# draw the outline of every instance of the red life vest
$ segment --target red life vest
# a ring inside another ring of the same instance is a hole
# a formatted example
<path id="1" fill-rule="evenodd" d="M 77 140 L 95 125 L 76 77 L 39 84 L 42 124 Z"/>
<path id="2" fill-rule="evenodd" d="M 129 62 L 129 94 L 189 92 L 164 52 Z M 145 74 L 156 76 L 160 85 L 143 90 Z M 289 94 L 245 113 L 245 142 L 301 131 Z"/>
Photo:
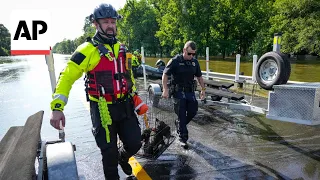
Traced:
<path id="1" fill-rule="evenodd" d="M 99 51 L 100 56 L 100 60 L 96 67 L 92 70 L 87 73 L 86 80 L 86 90 L 88 94 L 98 99 L 100 96 L 104 96 L 107 102 L 115 102 L 121 98 L 126 97 L 132 90 L 132 82 L 130 72 L 126 68 L 126 53 L 125 46 L 121 44 L 119 49 L 118 58 L 102 44 L 99 44 L 97 47 Z"/>

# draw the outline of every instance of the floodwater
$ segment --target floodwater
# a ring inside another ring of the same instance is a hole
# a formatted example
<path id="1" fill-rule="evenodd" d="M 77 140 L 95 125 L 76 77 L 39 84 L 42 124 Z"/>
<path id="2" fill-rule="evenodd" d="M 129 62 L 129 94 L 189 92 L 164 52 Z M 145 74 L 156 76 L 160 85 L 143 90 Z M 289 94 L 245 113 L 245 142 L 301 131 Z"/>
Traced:
<path id="1" fill-rule="evenodd" d="M 320 61 L 313 60 L 303 61 L 299 60 L 301 61 L 292 61 L 291 64 L 291 68 L 290 81 L 314 82 L 320 82 Z M 230 74 L 235 74 L 236 64 L 236 62 L 235 57 L 234 59 L 222 60 L 216 60 L 214 59 L 209 61 L 209 70 L 213 72 L 225 73 Z M 240 72 L 242 72 L 247 76 L 251 76 L 252 74 L 252 62 L 251 62 L 245 61 L 247 62 L 241 62 L 240 67 Z M 147 57 L 146 60 L 146 64 L 154 66 L 155 62 L 160 58 Z M 200 64 L 202 71 L 206 71 L 206 63 L 204 59 L 199 59 Z M 166 63 L 168 62 L 169 58 L 162 58 Z"/>
<path id="2" fill-rule="evenodd" d="M 259 115 L 244 111 L 227 109 L 219 106 L 207 107 L 203 106 L 192 122 L 188 125 L 190 150 L 182 150 L 175 141 L 157 160 L 148 160 L 135 157 L 152 179 L 202 179 L 308 179 L 320 179 L 320 126 L 311 126 L 266 119 L 264 115 Z M 0 93 L 0 140 L 10 127 L 23 125 L 29 116 L 41 110 L 45 111 L 41 134 L 42 140 L 53 140 L 58 138 L 58 131 L 52 128 L 49 123 L 51 92 L 48 70 L 43 56 L 23 56 L 19 57 L 0 57 L 0 82 L 1 86 Z M 68 103 L 64 111 L 67 119 L 65 128 L 66 140 L 77 145 L 76 157 L 80 179 L 104 179 L 99 150 L 96 146 L 91 131 L 91 122 L 84 91 L 83 78 L 81 78 L 73 85 Z M 55 62 L 56 78 L 70 56 L 54 55 Z M 138 79 L 139 88 L 143 87 L 143 81 Z M 119 168 L 122 179 L 126 178 Z"/>

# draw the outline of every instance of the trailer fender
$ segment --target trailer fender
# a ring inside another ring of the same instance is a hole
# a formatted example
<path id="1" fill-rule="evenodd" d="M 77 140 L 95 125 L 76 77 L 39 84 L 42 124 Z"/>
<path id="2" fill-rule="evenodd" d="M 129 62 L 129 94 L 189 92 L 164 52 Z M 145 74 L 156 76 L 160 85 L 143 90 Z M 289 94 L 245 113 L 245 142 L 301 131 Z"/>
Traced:
<path id="1" fill-rule="evenodd" d="M 59 142 L 61 143 L 48 144 L 46 148 L 47 169 L 48 173 L 48 180 L 77 180 L 79 179 L 75 156 L 75 152 L 74 154 L 75 149 L 73 145 L 69 142 Z"/>
<path id="2" fill-rule="evenodd" d="M 149 98 L 148 99 L 152 105 L 152 106 L 156 107 L 158 104 L 162 94 L 162 89 L 160 85 L 158 84 L 149 84 L 148 90 L 148 94 Z"/>

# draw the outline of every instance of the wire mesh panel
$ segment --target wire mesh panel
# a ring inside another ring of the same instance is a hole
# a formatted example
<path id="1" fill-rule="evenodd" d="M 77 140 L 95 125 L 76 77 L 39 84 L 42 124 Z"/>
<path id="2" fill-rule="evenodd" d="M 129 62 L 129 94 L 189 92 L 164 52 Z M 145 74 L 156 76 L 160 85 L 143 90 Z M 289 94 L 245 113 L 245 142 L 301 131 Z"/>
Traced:
<path id="1" fill-rule="evenodd" d="M 149 108 L 148 112 L 144 115 L 138 118 L 141 126 L 142 134 L 142 147 L 136 155 L 144 158 L 151 159 L 155 159 L 159 157 L 170 145 L 175 139 L 176 133 L 175 120 L 177 120 L 177 116 L 175 112 L 179 110 L 177 105 L 178 101 L 172 98 L 164 99 L 159 96 L 155 105 L 152 96 L 148 93 L 140 93 L 139 95 L 143 101 L 147 104 Z"/>
<path id="2" fill-rule="evenodd" d="M 270 92 L 269 97 L 269 111 L 267 115 L 267 118 L 298 123 L 311 125 L 315 125 L 320 124 L 320 100 L 319 102 L 320 96 L 320 83 L 306 83 L 304 84 L 278 85 L 274 85 L 274 92 Z"/>

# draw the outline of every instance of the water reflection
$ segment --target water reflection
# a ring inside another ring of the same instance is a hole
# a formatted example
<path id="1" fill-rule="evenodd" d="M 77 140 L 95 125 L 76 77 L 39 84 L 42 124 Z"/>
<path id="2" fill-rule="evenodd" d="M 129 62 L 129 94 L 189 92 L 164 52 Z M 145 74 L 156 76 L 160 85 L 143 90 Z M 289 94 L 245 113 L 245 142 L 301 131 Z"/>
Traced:
<path id="1" fill-rule="evenodd" d="M 291 70 L 290 81 L 314 82 L 320 82 L 320 61 L 312 60 L 308 61 L 292 61 L 291 64 Z M 235 74 L 236 63 L 235 58 L 233 59 L 220 60 L 218 59 L 210 59 L 209 66 L 210 71 L 215 72 L 231 74 Z M 249 76 L 253 75 L 252 74 L 252 62 L 249 61 L 245 62 L 241 62 L 240 67 L 240 72 L 244 72 L 244 75 Z M 150 57 L 146 57 L 146 64 L 151 65 L 149 66 L 154 66 L 156 62 L 159 58 Z M 206 71 L 206 64 L 205 59 L 201 58 L 199 60 L 200 66 L 202 71 Z M 160 58 L 163 59 L 166 63 L 168 62 L 170 58 Z"/>
<path id="2" fill-rule="evenodd" d="M 319 171 L 320 173 L 320 165 L 314 162 L 309 162 L 303 167 L 303 172 L 304 170 L 305 174 L 307 174 L 310 179 L 317 179 L 317 176 L 316 176 Z"/>
<path id="3" fill-rule="evenodd" d="M 197 119 L 193 121 L 195 127 L 201 126 L 201 132 L 199 128 L 193 128 L 198 130 L 192 134 L 197 137 L 196 141 L 203 143 L 208 147 L 219 147 L 219 150 L 224 149 L 232 153 L 235 157 L 239 157 L 254 162 L 255 165 L 272 173 L 280 179 L 295 178 L 301 177 L 309 179 L 318 179 L 320 167 L 320 132 L 318 131 L 319 125 L 315 126 L 310 126 L 273 120 L 269 120 L 262 116 L 248 112 L 231 110 L 214 107 L 205 107 L 206 112 L 211 116 L 201 114 Z M 198 147 L 197 143 L 195 146 Z M 212 137 L 208 139 L 205 138 Z"/>
<path id="4" fill-rule="evenodd" d="M 182 155 L 184 154 L 180 154 L 164 153 L 161 158 L 156 161 L 149 161 L 144 164 L 143 167 L 151 178 L 154 180 L 173 179 L 178 180 L 193 179 L 197 176 L 197 172 L 192 168 L 193 164 L 190 164 L 190 156 Z"/>
<path id="5" fill-rule="evenodd" d="M 259 162 L 255 161 L 254 161 L 256 166 L 262 167 L 262 168 L 266 169 L 274 174 L 277 178 L 277 179 L 282 180 L 287 180 L 292 179 L 279 172 L 274 169 L 271 168 Z"/>
<path id="6" fill-rule="evenodd" d="M 173 144 L 157 161 L 139 161 L 153 179 L 234 179 L 244 178 L 252 179 L 256 177 L 263 179 L 285 179 L 289 177 L 292 179 L 302 177 L 306 179 L 319 179 L 320 163 L 320 137 L 319 126 L 306 126 L 267 120 L 261 116 L 252 115 L 248 113 L 234 111 L 223 109 L 208 109 L 207 115 L 198 117 L 190 127 L 190 135 L 192 148 L 188 151 L 183 151 Z M 10 57 L 0 58 L 0 82 L 2 86 L 0 92 L 0 140 L 10 126 L 25 124 L 26 117 L 42 109 L 45 111 L 42 133 L 44 138 L 48 137 L 57 136 L 57 131 L 52 128 L 48 122 L 50 109 L 49 103 L 51 99 L 51 88 L 46 64 L 43 56 L 32 56 L 28 57 Z M 101 162 L 101 158 L 90 129 L 91 125 L 90 114 L 84 107 L 83 99 L 85 99 L 82 80 L 76 82 L 70 94 L 70 101 L 64 112 L 67 118 L 66 137 L 77 145 L 76 157 L 79 168 L 80 179 L 103 179 L 103 172 Z M 71 56 L 58 55 L 54 54 L 55 62 L 56 78 Z M 209 65 L 215 68 L 229 69 L 232 74 L 234 69 L 227 67 L 235 62 L 227 61 L 214 61 Z M 299 71 L 294 71 L 300 73 L 309 68 L 319 74 L 318 64 L 314 67 L 295 65 L 293 69 L 306 69 Z M 147 58 L 147 63 L 153 66 L 157 58 L 152 61 Z M 251 66 L 248 62 L 246 70 L 251 71 Z M 238 159 L 246 159 L 252 163 Z M 140 85 L 144 85 L 141 80 Z M 232 154 L 228 154 L 231 150 Z"/>
<path id="7" fill-rule="evenodd" d="M 311 158 L 317 161 L 320 161 L 320 149 L 309 151 L 302 149 L 304 148 L 298 147 L 299 146 L 293 144 L 298 143 L 299 139 L 295 140 L 293 139 L 287 140 L 276 132 L 271 125 L 266 123 L 265 121 L 269 121 L 264 118 L 263 120 L 260 116 L 255 115 L 251 117 L 263 127 L 261 128 L 259 127 L 249 123 L 241 119 L 232 117 L 232 113 L 227 116 L 226 117 L 225 113 L 219 111 L 214 113 L 215 115 L 229 123 L 234 124 L 237 129 L 235 133 L 249 136 L 253 136 L 260 139 L 287 146 L 289 148 L 295 151 Z M 319 139 L 317 131 L 315 131 L 309 138 L 315 139 Z M 288 130 L 282 130 L 282 132 L 293 133 L 289 131 L 292 127 L 287 126 L 282 128 L 286 129 L 285 128 Z M 222 129 L 229 130 L 230 127 L 224 124 L 225 128 Z M 316 141 L 313 142 L 316 143 Z M 302 126 L 304 125 L 299 125 Z"/>
<path id="8" fill-rule="evenodd" d="M 22 67 L 18 68 L 5 70 L 0 70 L 0 83 L 6 83 L 10 82 L 15 81 L 21 76 L 18 74 L 24 72 L 24 68 Z"/>
<path id="9" fill-rule="evenodd" d="M 222 174 L 229 179 L 246 179 L 250 178 L 267 179 L 275 179 L 273 176 L 257 168 L 252 165 L 244 163 L 229 156 L 227 156 L 199 142 L 198 142 L 191 140 L 190 143 L 192 144 L 193 148 L 192 150 L 196 152 L 198 154 L 203 158 L 220 173 Z M 273 173 L 280 179 L 290 179 L 284 175 L 279 173 L 275 170 L 273 170 Z"/>
<path id="10" fill-rule="evenodd" d="M 12 58 L 6 57 L 1 57 L 0 60 L 0 64 L 10 63 L 15 62 Z"/>
<path id="11" fill-rule="evenodd" d="M 268 125 L 264 122 L 263 122 L 261 118 L 257 117 L 253 117 L 266 129 L 262 129 L 254 126 L 254 128 L 257 128 L 256 133 L 258 129 L 259 133 L 260 131 L 258 138 L 259 138 L 276 143 L 287 146 L 289 148 L 290 148 L 295 151 L 311 158 L 315 160 L 320 161 L 320 155 L 319 157 L 320 151 L 320 149 L 312 151 L 308 151 L 301 148 L 297 146 L 290 143 L 278 134 Z"/>
<path id="12" fill-rule="evenodd" d="M 6 57 L 1 57 L 0 60 L 0 83 L 6 83 L 14 81 L 17 81 L 19 77 L 23 74 L 28 67 L 27 65 L 26 58 L 22 58 Z"/>

